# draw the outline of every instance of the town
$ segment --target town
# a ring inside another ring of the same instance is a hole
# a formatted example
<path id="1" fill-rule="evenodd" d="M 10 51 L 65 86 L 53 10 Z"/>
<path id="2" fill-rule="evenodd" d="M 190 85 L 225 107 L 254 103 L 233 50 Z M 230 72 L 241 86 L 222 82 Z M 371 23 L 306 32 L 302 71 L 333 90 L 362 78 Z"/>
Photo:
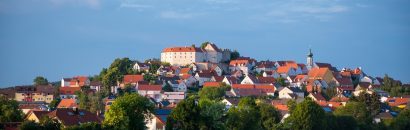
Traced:
<path id="1" fill-rule="evenodd" d="M 155 58 L 138 61 L 127 58 L 119 58 L 114 60 L 110 66 L 103 68 L 100 74 L 91 76 L 80 75 L 73 77 L 62 77 L 61 81 L 50 82 L 43 76 L 33 77 L 33 84 L 0 89 L 0 129 L 46 129 L 50 130 L 55 129 L 147 129 L 151 130 L 176 129 L 202 129 L 206 130 L 225 129 L 245 130 L 262 129 L 269 130 L 276 129 L 280 130 L 340 129 L 389 129 L 402 130 L 410 128 L 410 84 L 406 84 L 387 75 L 375 76 L 365 74 L 365 66 L 354 68 L 339 68 L 329 63 L 323 63 L 314 59 L 314 50 L 306 49 L 306 63 L 299 63 L 292 60 L 260 61 L 248 56 L 243 56 L 236 50 L 219 48 L 215 43 L 205 42 L 200 45 L 192 45 L 164 48 L 160 54 L 160 58 Z"/>

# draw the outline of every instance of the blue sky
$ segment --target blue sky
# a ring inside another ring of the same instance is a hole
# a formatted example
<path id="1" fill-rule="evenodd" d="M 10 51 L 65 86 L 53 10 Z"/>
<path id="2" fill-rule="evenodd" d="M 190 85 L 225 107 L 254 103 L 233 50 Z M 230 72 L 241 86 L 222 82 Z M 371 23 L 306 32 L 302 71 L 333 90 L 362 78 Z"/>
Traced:
<path id="1" fill-rule="evenodd" d="M 108 66 L 116 57 L 128 57 L 139 60 L 155 57 L 159 57 L 162 49 L 171 46 L 187 46 L 194 43 L 198 45 L 205 41 L 211 41 L 223 48 L 237 49 L 243 55 L 253 57 L 259 60 L 295 60 L 304 64 L 309 46 L 313 49 L 314 61 L 331 63 L 338 68 L 349 67 L 362 67 L 364 71 L 370 75 L 381 76 L 387 73 L 393 77 L 410 83 L 410 59 L 410 7 L 410 0 L 254 0 L 250 1 L 232 0 L 123 0 L 119 1 L 111 0 L 1 0 L 0 5 L 0 73 L 0 87 L 11 86 L 25 84 L 31 84 L 34 77 L 40 75 L 45 77 L 52 81 L 56 81 L 64 77 L 98 74 L 101 69 Z"/>

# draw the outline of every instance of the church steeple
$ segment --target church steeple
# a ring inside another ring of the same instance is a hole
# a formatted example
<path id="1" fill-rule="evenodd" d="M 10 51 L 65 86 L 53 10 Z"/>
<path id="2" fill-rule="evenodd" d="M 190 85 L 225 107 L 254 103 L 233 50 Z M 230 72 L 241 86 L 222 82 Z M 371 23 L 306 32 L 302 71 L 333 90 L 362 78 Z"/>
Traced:
<path id="1" fill-rule="evenodd" d="M 312 67 L 313 69 L 313 54 L 310 48 L 309 51 L 309 52 L 307 56 L 307 68 L 309 71 Z"/>

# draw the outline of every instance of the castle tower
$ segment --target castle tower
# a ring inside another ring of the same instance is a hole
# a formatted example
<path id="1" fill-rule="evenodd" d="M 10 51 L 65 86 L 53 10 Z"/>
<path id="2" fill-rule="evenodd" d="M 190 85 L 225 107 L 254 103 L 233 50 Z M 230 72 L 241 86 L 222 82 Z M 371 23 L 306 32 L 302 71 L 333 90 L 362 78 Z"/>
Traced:
<path id="1" fill-rule="evenodd" d="M 309 52 L 307 56 L 307 68 L 309 71 L 312 67 L 313 69 L 313 52 L 312 54 L 311 49 L 309 49 Z"/>

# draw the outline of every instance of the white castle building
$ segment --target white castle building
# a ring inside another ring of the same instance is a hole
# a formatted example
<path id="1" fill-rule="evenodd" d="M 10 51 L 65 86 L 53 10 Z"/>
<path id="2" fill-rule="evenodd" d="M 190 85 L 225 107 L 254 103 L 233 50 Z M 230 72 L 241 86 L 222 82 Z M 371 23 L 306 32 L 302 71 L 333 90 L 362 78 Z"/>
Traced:
<path id="1" fill-rule="evenodd" d="M 215 44 L 209 43 L 202 49 L 203 48 L 189 47 L 176 47 L 166 48 L 162 51 L 161 56 L 161 62 L 167 62 L 171 64 L 172 65 L 186 65 L 197 62 L 205 62 L 218 63 L 228 61 L 230 60 L 230 53 L 231 53 L 229 49 L 224 49 L 222 50 L 218 48 Z"/>

